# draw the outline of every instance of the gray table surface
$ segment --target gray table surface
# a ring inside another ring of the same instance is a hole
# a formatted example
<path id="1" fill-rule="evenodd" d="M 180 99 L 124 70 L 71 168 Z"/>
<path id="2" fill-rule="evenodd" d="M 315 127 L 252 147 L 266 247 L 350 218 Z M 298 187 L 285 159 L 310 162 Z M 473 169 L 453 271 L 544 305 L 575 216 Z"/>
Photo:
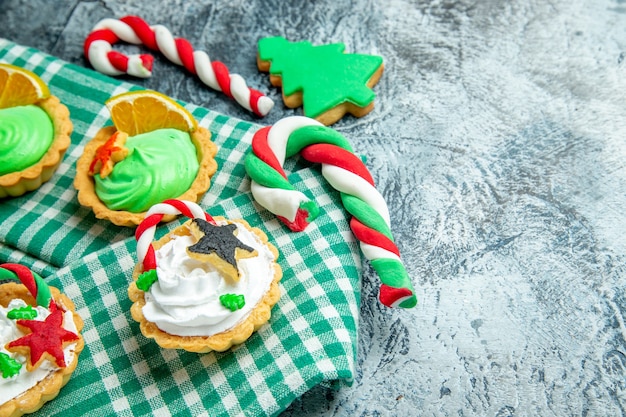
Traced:
<path id="1" fill-rule="evenodd" d="M 248 0 L 152 1 L 0 0 L 0 36 L 89 68 L 82 51 L 84 36 L 101 18 L 137 14 L 152 24 L 160 23 L 223 62 L 278 102 L 269 116 L 260 120 L 158 56 L 153 78 L 126 80 L 234 117 L 265 124 L 301 112 L 283 107 L 279 90 L 269 86 L 268 77 L 255 68 L 256 43 L 261 37 L 278 35 L 319 44 L 343 41 L 348 51 L 383 55 L 386 71 L 374 90 L 378 95 L 374 111 L 362 119 L 347 117 L 333 126 L 352 141 L 358 153 L 368 156 L 368 165 L 391 210 L 392 229 L 418 292 L 419 305 L 413 310 L 387 310 L 376 301 L 378 280 L 366 264 L 362 292 L 357 376 L 353 387 L 334 391 L 316 388 L 291 405 L 283 416 L 351 415 L 509 416 L 626 416 L 626 267 L 626 2 L 622 0 L 461 0 L 343 0 L 300 2 Z"/>

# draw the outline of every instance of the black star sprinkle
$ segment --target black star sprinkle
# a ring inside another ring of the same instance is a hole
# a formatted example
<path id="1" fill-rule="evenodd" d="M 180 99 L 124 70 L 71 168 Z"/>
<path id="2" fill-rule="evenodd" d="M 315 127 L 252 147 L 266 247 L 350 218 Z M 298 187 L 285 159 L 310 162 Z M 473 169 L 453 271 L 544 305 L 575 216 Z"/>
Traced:
<path id="1" fill-rule="evenodd" d="M 247 252 L 252 253 L 255 249 L 246 245 L 238 239 L 235 233 L 238 227 L 234 224 L 229 224 L 220 226 L 214 225 L 203 219 L 196 218 L 192 221 L 197 227 L 200 233 L 199 241 L 188 248 L 189 252 L 200 254 L 215 254 L 220 258 L 231 265 L 236 268 L 236 250 L 241 249 Z"/>

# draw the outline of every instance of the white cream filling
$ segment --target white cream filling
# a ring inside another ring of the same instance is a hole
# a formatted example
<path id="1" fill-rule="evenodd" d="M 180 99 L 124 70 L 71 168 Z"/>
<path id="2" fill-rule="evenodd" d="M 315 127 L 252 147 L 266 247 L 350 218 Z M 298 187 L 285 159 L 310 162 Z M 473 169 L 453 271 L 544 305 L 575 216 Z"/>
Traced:
<path id="1" fill-rule="evenodd" d="M 27 334 L 17 329 L 16 320 L 7 318 L 7 313 L 13 309 L 26 306 L 26 303 L 20 299 L 15 299 L 10 302 L 7 308 L 0 306 L 0 352 L 7 354 L 22 364 L 18 374 L 8 378 L 3 378 L 0 374 L 0 405 L 4 404 L 30 389 L 49 375 L 59 369 L 54 363 L 46 359 L 42 363 L 39 367 L 31 372 L 28 372 L 26 368 L 27 357 L 19 354 L 10 352 L 6 350 L 6 345 L 10 342 L 19 338 Z M 64 315 L 63 328 L 78 335 L 71 311 L 66 311 Z M 65 363 L 69 365 L 74 359 L 76 343 L 70 343 L 64 347 L 64 353 Z M 34 320 L 43 321 L 50 313 L 48 309 L 39 306 L 34 308 L 37 312 L 37 316 Z"/>
<path id="2" fill-rule="evenodd" d="M 237 223 L 238 238 L 245 244 L 257 250 L 257 256 L 238 260 L 237 264 L 242 276 L 237 283 L 225 278 L 209 264 L 190 258 L 185 249 L 196 242 L 191 236 L 182 236 L 172 235 L 172 239 L 156 251 L 157 273 L 158 279 L 145 294 L 146 305 L 142 309 L 143 314 L 147 320 L 156 324 L 161 330 L 173 335 L 186 336 L 210 336 L 230 329 L 246 318 L 267 292 L 274 277 L 274 255 L 258 237 L 241 224 Z M 244 294 L 245 306 L 241 309 L 232 312 L 221 304 L 219 296 L 229 294 Z"/>

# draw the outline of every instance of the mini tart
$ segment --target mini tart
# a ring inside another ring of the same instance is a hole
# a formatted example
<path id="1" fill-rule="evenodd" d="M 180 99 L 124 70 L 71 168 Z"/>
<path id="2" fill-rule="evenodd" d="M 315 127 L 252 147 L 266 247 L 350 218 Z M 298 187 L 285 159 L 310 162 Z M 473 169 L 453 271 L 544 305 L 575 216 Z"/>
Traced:
<path id="1" fill-rule="evenodd" d="M 44 110 L 48 115 L 53 123 L 55 136 L 48 150 L 38 162 L 20 171 L 9 173 L 4 175 L 0 175 L 0 198 L 9 197 L 16 197 L 38 188 L 44 183 L 50 179 L 60 164 L 66 151 L 71 143 L 70 138 L 73 128 L 68 108 L 62 104 L 56 96 L 50 96 L 36 104 Z"/>
<path id="2" fill-rule="evenodd" d="M 252 334 L 263 326 L 270 319 L 272 307 L 277 303 L 280 297 L 279 282 L 282 277 L 282 270 L 276 262 L 278 251 L 268 240 L 267 235 L 259 229 L 251 226 L 243 219 L 227 220 L 222 217 L 214 217 L 215 220 L 241 224 L 258 237 L 270 250 L 274 256 L 274 276 L 269 289 L 258 303 L 245 318 L 229 330 L 209 336 L 183 336 L 173 335 L 163 331 L 144 317 L 142 310 L 146 304 L 144 292 L 137 287 L 136 282 L 143 269 L 142 264 L 138 263 L 135 267 L 133 273 L 133 280 L 128 289 L 129 298 L 134 302 L 130 311 L 134 320 L 140 323 L 140 329 L 144 336 L 154 339 L 162 348 L 171 349 L 182 349 L 190 352 L 203 353 L 214 351 L 223 352 L 235 345 L 245 342 Z M 154 249 L 157 250 L 171 240 L 172 234 L 183 235 L 188 234 L 187 224 L 189 221 L 153 243 Z"/>
<path id="3" fill-rule="evenodd" d="M 47 402 L 55 398 L 63 386 L 68 382 L 78 363 L 78 357 L 84 347 L 84 339 L 80 333 L 83 327 L 83 321 L 76 312 L 73 302 L 56 288 L 49 287 L 53 298 L 60 308 L 73 313 L 73 318 L 77 331 L 78 338 L 74 350 L 74 357 L 72 362 L 67 364 L 66 368 L 61 368 L 53 372 L 28 390 L 0 406 L 0 417 L 17 417 L 27 413 L 32 413 L 38 410 Z M 0 284 L 0 305 L 6 307 L 12 299 L 22 299 L 29 305 L 37 305 L 35 300 L 24 285 L 12 282 Z"/>
<path id="4" fill-rule="evenodd" d="M 129 211 L 109 209 L 99 198 L 95 190 L 95 181 L 89 174 L 90 165 L 96 154 L 97 149 L 105 143 L 117 130 L 113 125 L 100 129 L 92 140 L 86 145 L 82 155 L 77 162 L 76 175 L 73 186 L 78 190 L 78 199 L 81 205 L 91 208 L 97 218 L 108 220 L 119 226 L 136 226 L 144 219 L 146 212 L 133 213 Z M 217 169 L 217 164 L 214 158 L 217 152 L 217 147 L 211 140 L 211 134 L 207 129 L 200 126 L 189 134 L 196 149 L 199 165 L 199 169 L 196 177 L 188 190 L 179 196 L 170 197 L 198 202 L 210 186 L 210 179 Z M 164 223 L 173 220 L 176 216 L 168 215 L 163 218 Z"/>

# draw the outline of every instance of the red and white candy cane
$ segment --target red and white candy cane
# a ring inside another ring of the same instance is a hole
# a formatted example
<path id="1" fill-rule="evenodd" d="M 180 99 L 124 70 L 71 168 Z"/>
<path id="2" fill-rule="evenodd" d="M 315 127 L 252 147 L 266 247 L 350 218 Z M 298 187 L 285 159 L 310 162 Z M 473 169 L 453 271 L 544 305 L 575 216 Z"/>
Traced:
<path id="1" fill-rule="evenodd" d="M 351 229 L 359 241 L 362 251 L 378 274 L 382 282 L 378 299 L 386 306 L 409 308 L 414 307 L 417 302 L 411 281 L 400 258 L 400 254 L 391 234 L 389 210 L 382 195 L 377 191 L 372 177 L 368 169 L 354 153 L 350 144 L 340 133 L 310 118 L 299 116 L 283 118 L 273 126 L 260 129 L 253 138 L 252 151 L 246 156 L 245 168 L 252 180 L 251 191 L 256 201 L 273 213 L 293 231 L 303 231 L 319 212 L 316 203 L 290 184 L 283 169 L 285 159 L 298 153 L 306 160 L 322 164 L 322 174 L 331 186 L 339 191 L 344 208 L 353 216 L 350 222 Z"/>
<path id="2" fill-rule="evenodd" d="M 35 299 L 38 305 L 51 310 L 56 309 L 56 304 L 51 294 L 50 289 L 43 279 L 37 274 L 33 272 L 28 268 L 19 264 L 9 263 L 0 264 L 0 280 L 6 280 L 4 279 L 20 281 L 28 290 Z"/>
<path id="3" fill-rule="evenodd" d="M 170 199 L 158 204 L 154 205 L 148 210 L 144 219 L 138 226 L 135 232 L 135 237 L 137 241 L 137 254 L 139 262 L 143 264 L 143 271 L 151 270 L 156 268 L 156 263 L 155 252 L 152 244 L 157 226 L 161 221 L 165 215 L 177 215 L 182 214 L 190 218 L 200 218 L 213 223 L 213 218 L 198 205 L 190 201 Z"/>
<path id="4" fill-rule="evenodd" d="M 120 40 L 133 44 L 142 44 L 152 50 L 159 51 L 171 62 L 183 66 L 208 86 L 227 95 L 243 107 L 261 117 L 267 115 L 274 105 L 272 100 L 257 90 L 248 87 L 244 79 L 239 74 L 231 74 L 226 66 L 222 62 L 216 61 L 211 62 L 207 53 L 203 51 L 194 50 L 190 42 L 182 38 L 174 38 L 168 29 L 161 25 L 151 26 L 138 16 L 126 16 L 119 19 L 104 19 L 97 23 L 84 42 L 84 54 L 95 69 L 104 74 L 114 76 L 124 74 L 145 78 L 151 76 L 154 57 L 148 54 L 126 55 L 112 50 L 112 45 Z"/>

